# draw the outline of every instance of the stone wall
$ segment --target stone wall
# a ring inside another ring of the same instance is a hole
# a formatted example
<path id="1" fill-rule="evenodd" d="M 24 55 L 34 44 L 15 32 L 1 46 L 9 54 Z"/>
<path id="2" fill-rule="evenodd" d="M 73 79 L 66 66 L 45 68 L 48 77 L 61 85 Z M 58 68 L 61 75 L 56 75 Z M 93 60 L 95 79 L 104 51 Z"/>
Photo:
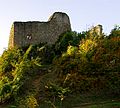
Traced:
<path id="1" fill-rule="evenodd" d="M 101 36 L 103 33 L 102 34 L 103 28 L 102 30 L 102 25 L 96 25 L 98 26 L 93 26 L 89 31 L 90 34 L 93 35 Z"/>
<path id="2" fill-rule="evenodd" d="M 71 27 L 69 18 L 67 14 L 60 12 L 56 12 L 49 18 L 48 22 L 40 22 L 36 21 L 24 22 L 14 22 L 11 29 L 10 34 L 8 48 L 11 48 L 17 46 L 17 47 L 21 47 L 32 44 L 46 43 L 50 44 L 54 44 L 57 40 L 59 36 L 63 33 L 67 31 L 71 31 Z"/>

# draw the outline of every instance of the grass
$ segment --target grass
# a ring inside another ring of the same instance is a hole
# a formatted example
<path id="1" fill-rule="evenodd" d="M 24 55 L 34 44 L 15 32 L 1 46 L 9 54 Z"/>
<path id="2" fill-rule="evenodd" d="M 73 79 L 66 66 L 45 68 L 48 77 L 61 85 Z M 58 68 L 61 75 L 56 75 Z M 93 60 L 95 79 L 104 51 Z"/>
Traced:
<path id="1" fill-rule="evenodd" d="M 118 101 L 114 102 L 110 102 L 102 103 L 97 103 L 93 105 L 88 105 L 77 107 L 75 108 L 120 108 L 120 102 L 116 102 Z"/>
<path id="2" fill-rule="evenodd" d="M 91 95 L 87 94 L 83 95 L 79 94 L 75 95 L 75 94 L 68 97 L 66 97 L 64 101 L 60 104 L 60 100 L 59 103 L 57 100 L 55 103 L 50 104 L 51 103 L 47 103 L 41 104 L 41 106 L 39 108 L 120 108 L 120 98 L 119 96 L 115 97 L 103 95 L 93 95 L 93 94 Z M 53 105 L 51 104 L 54 104 L 55 107 L 53 107 Z"/>
<path id="3" fill-rule="evenodd" d="M 102 94 L 100 96 L 100 94 L 98 95 L 94 93 L 95 94 L 80 94 L 76 93 L 78 94 L 73 94 L 67 97 L 62 101 L 64 102 L 60 102 L 60 100 L 56 100 L 55 103 L 50 101 L 46 101 L 39 103 L 39 107 L 37 108 L 120 108 L 120 96 L 118 95 L 114 96 L 110 96 Z M 12 105 L 6 105 L 8 106 L 4 105 L 6 106 L 0 106 L 0 108 L 17 108 L 17 105 L 16 107 Z"/>
<path id="4" fill-rule="evenodd" d="M 74 105 L 69 104 L 71 103 L 67 103 L 70 105 L 67 105 L 63 106 L 65 105 L 59 106 L 45 105 L 38 108 L 119 108 L 120 108 L 120 101 L 113 101 L 115 102 L 110 101 L 112 102 L 103 102 L 91 104 L 92 103 L 87 104 L 83 104 L 76 107 L 74 107 Z"/>

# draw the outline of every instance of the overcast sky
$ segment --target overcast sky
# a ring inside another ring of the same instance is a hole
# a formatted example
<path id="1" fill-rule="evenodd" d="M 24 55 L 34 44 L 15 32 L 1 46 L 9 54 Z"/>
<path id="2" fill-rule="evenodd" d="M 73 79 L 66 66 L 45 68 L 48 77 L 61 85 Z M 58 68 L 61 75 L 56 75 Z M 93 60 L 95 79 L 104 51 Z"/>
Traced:
<path id="1" fill-rule="evenodd" d="M 115 24 L 120 24 L 120 0 L 0 0 L 0 55 L 5 47 L 7 49 L 9 36 L 11 26 L 14 21 L 47 21 L 50 16 L 55 12 L 64 12 L 68 14 L 70 18 L 72 29 L 74 31 L 75 31 L 79 32 L 84 31 L 88 28 L 93 25 L 102 24 L 105 33 L 109 33 L 112 28 L 113 28 Z"/>

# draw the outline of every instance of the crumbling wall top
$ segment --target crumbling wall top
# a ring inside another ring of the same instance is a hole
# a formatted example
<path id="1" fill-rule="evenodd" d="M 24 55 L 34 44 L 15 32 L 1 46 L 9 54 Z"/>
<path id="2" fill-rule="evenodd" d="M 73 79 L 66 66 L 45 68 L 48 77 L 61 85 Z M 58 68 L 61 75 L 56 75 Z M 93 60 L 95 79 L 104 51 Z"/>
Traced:
<path id="1" fill-rule="evenodd" d="M 46 43 L 50 44 L 54 44 L 62 33 L 69 31 L 71 31 L 71 26 L 69 16 L 65 13 L 59 12 L 55 12 L 49 19 L 47 22 L 32 21 L 24 22 L 14 22 L 12 26 L 9 39 L 9 43 L 8 48 L 14 47 L 15 46 L 20 47 L 32 44 Z"/>

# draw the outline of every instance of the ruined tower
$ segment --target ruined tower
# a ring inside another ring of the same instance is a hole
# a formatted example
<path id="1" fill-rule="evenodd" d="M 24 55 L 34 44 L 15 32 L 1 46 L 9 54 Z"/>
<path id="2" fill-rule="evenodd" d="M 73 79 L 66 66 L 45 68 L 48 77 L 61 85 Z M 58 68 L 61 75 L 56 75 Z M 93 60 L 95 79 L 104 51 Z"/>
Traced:
<path id="1" fill-rule="evenodd" d="M 102 25 L 96 25 L 98 26 L 93 26 L 89 31 L 90 34 L 100 36 L 102 35 Z"/>
<path id="2" fill-rule="evenodd" d="M 69 31 L 71 31 L 71 27 L 69 18 L 67 14 L 65 13 L 59 12 L 55 12 L 49 19 L 47 22 L 32 21 L 26 22 L 14 22 L 11 28 L 9 40 L 8 48 L 12 48 L 16 46 L 19 47 L 27 46 L 28 45 L 33 44 L 46 43 L 50 44 L 54 44 L 62 33 Z"/>

